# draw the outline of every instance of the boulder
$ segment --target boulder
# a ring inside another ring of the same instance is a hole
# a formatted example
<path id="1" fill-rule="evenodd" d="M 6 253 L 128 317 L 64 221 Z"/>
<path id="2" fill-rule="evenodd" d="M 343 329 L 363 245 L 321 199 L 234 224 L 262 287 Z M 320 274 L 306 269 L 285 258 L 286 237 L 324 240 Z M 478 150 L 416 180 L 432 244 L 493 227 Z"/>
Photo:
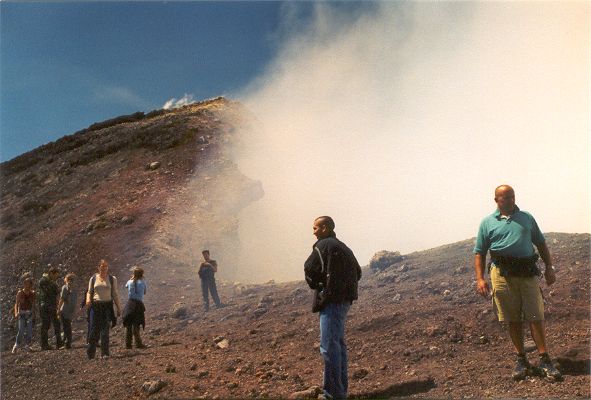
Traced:
<path id="1" fill-rule="evenodd" d="M 402 261 L 403 261 L 404 257 L 399 252 L 395 252 L 383 250 L 374 254 L 369 263 L 370 269 L 376 271 L 380 271 L 390 267 Z"/>

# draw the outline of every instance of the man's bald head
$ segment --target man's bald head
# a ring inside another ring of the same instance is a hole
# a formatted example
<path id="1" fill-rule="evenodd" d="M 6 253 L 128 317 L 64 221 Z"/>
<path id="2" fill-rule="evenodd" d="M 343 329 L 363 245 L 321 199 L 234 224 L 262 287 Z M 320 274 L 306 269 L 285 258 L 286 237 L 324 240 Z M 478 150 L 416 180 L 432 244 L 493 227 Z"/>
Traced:
<path id="1" fill-rule="evenodd" d="M 507 185 L 499 185 L 495 190 L 495 195 L 494 200 L 500 212 L 504 215 L 509 215 L 513 213 L 515 209 L 515 195 L 514 190 L 511 186 Z"/>
<path id="2" fill-rule="evenodd" d="M 501 196 L 506 195 L 510 193 L 515 194 L 514 190 L 511 186 L 504 184 L 499 186 L 495 189 L 495 198 L 496 200 L 497 196 Z"/>

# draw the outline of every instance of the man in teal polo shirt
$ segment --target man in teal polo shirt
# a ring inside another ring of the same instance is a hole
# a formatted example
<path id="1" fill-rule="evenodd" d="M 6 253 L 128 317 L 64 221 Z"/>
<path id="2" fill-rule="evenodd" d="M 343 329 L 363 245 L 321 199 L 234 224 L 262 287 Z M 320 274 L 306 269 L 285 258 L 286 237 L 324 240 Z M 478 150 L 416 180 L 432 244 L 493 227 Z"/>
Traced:
<path id="1" fill-rule="evenodd" d="M 514 189 L 507 185 L 496 187 L 494 199 L 498 208 L 494 213 L 484 218 L 480 225 L 474 250 L 477 287 L 478 292 L 485 297 L 490 293 L 489 286 L 484 277 L 486 254 L 490 251 L 491 260 L 490 269 L 493 303 L 500 322 L 507 323 L 510 336 L 517 353 L 517 364 L 513 373 L 513 380 L 523 379 L 534 371 L 556 379 L 561 378 L 561 374 L 553 365 L 547 351 L 544 324 L 544 305 L 538 279 L 539 273 L 536 263 L 538 257 L 534 249 L 535 245 L 545 265 L 544 275 L 547 285 L 553 284 L 556 279 L 551 257 L 543 235 L 532 215 L 519 209 L 515 204 Z M 522 321 L 528 321 L 533 339 L 539 352 L 540 362 L 537 369 L 532 368 L 525 354 Z"/>

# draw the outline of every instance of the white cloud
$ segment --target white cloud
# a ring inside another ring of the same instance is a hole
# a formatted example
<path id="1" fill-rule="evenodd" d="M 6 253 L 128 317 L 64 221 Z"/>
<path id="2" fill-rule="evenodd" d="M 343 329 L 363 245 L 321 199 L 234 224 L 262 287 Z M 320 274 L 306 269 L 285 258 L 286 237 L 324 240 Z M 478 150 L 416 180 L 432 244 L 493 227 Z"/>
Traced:
<path id="1" fill-rule="evenodd" d="M 172 98 L 165 102 L 165 103 L 162 107 L 162 108 L 167 110 L 169 109 L 173 109 L 182 107 L 191 104 L 195 103 L 194 96 L 191 94 L 184 94 L 184 95 L 181 99 Z"/>

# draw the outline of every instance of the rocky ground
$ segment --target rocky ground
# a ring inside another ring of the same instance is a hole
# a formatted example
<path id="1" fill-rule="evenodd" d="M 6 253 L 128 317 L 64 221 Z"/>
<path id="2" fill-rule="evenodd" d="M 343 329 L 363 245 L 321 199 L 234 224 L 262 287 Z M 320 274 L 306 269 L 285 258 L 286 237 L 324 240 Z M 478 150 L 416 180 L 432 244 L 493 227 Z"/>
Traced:
<path id="1" fill-rule="evenodd" d="M 491 312 L 490 300 L 475 295 L 470 259 L 471 240 L 403 256 L 400 261 L 382 270 L 365 268 L 360 288 L 360 299 L 351 309 L 347 327 L 347 337 L 350 359 L 351 396 L 357 398 L 384 398 L 405 396 L 415 398 L 590 398 L 589 353 L 589 235 L 547 234 L 558 267 L 558 282 L 550 288 L 544 287 L 548 337 L 552 353 L 564 375 L 562 383 L 535 377 L 517 383 L 509 379 L 513 363 L 508 339 Z M 220 284 L 220 293 L 226 307 L 206 313 L 202 311 L 196 279 L 164 279 L 154 272 L 148 279 L 152 289 L 146 299 L 148 320 L 144 338 L 149 347 L 145 350 L 123 349 L 123 331 L 117 326 L 112 332 L 112 358 L 88 361 L 85 357 L 83 317 L 77 318 L 74 349 L 2 355 L 2 396 L 7 399 L 28 398 L 168 398 L 273 398 L 302 397 L 314 398 L 321 383 L 322 362 L 318 352 L 319 340 L 318 316 L 309 312 L 309 291 L 303 282 L 250 285 Z M 535 364 L 537 355 L 533 352 L 528 356 Z"/>
<path id="2" fill-rule="evenodd" d="M 236 128 L 248 119 L 240 105 L 220 98 L 175 110 L 133 114 L 102 122 L 0 165 L 0 241 L 2 329 L 0 391 L 2 399 L 90 399 L 151 398 L 159 399 L 228 398 L 316 398 L 322 378 L 322 361 L 319 354 L 318 315 L 310 313 L 310 292 L 303 281 L 246 285 L 235 282 L 235 272 L 223 266 L 240 266 L 231 250 L 220 258 L 219 289 L 225 307 L 203 312 L 199 284 L 194 265 L 202 246 L 237 250 L 240 245 L 237 234 L 239 211 L 265 193 L 255 178 L 242 175 L 230 156 L 232 147 L 241 145 Z M 411 254 L 378 253 L 372 263 L 363 269 L 359 301 L 352 306 L 347 325 L 351 396 L 357 398 L 590 398 L 590 234 L 548 233 L 547 239 L 558 269 L 558 283 L 544 290 L 549 347 L 565 377 L 561 383 L 533 377 L 519 383 L 509 380 L 514 361 L 509 341 L 492 312 L 491 301 L 476 295 L 472 267 L 473 239 Z M 85 354 L 85 319 L 82 312 L 74 320 L 74 344 L 72 349 L 10 353 L 16 329 L 10 313 L 19 279 L 27 271 L 37 280 L 49 262 L 78 275 L 80 288 L 102 257 L 110 260 L 113 273 L 125 281 L 133 264 L 144 266 L 149 289 L 146 299 L 147 325 L 143 335 L 147 350 L 125 350 L 121 323 L 111 331 L 111 358 L 88 361 Z M 536 363 L 536 353 L 528 355 Z"/>

